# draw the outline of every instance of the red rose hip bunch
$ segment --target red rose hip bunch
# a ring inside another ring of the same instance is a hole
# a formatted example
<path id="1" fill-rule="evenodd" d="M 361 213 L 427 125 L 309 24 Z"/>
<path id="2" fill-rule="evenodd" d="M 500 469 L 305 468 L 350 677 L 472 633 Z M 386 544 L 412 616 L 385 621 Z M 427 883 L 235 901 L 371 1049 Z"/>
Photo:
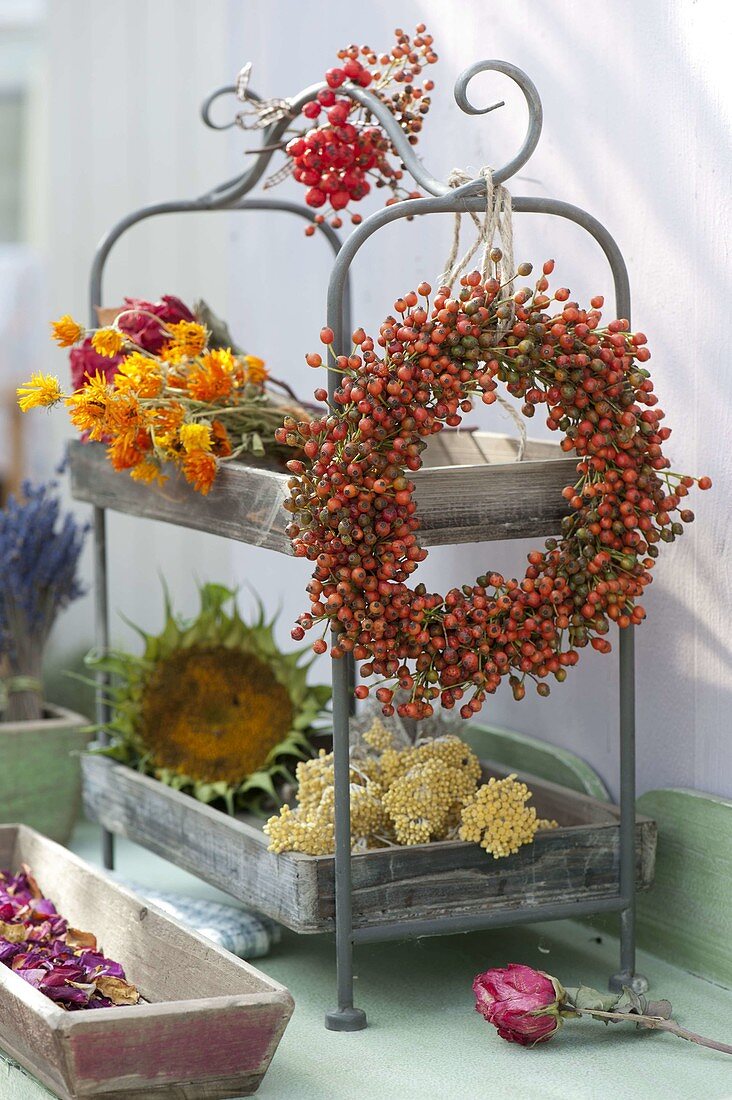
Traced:
<path id="1" fill-rule="evenodd" d="M 400 193 L 401 168 L 392 164 L 388 158 L 395 151 L 369 110 L 347 95 L 337 93 L 346 84 L 370 89 L 391 111 L 412 144 L 417 142 L 423 119 L 429 110 L 432 82 L 427 80 L 420 86 L 416 82 L 424 67 L 438 60 L 432 49 L 433 38 L 420 23 L 413 39 L 399 28 L 395 32 L 396 42 L 389 54 L 378 55 L 368 46 L 351 45 L 337 54 L 341 64 L 328 70 L 325 76 L 327 87 L 319 91 L 315 100 L 307 103 L 302 110 L 303 117 L 321 124 L 290 140 L 285 149 L 292 159 L 294 178 L 307 187 L 305 200 L 313 209 L 328 205 L 335 213 L 330 222 L 337 228 L 343 223 L 338 212 L 366 197 L 374 183 L 377 188 L 388 187 L 393 192 L 390 201 L 407 196 Z M 361 221 L 360 215 L 354 214 L 351 219 L 356 224 Z M 315 221 L 322 222 L 325 215 L 318 215 Z"/>

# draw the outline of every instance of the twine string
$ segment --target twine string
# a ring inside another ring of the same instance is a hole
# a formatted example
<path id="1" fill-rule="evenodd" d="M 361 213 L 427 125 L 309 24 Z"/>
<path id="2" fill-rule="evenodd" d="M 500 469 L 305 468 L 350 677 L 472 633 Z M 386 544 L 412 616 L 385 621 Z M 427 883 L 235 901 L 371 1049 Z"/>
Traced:
<path id="1" fill-rule="evenodd" d="M 35 693 L 40 695 L 43 690 L 43 685 L 39 678 L 23 675 L 17 675 L 4 679 L 0 679 L 0 714 L 4 713 L 8 708 L 11 694 Z"/>
<path id="2" fill-rule="evenodd" d="M 506 318 L 498 322 L 496 333 L 496 343 L 500 341 L 513 324 L 514 316 L 513 294 L 515 273 L 513 243 L 512 202 L 510 192 L 501 185 L 494 185 L 492 168 L 482 167 L 478 175 L 486 181 L 486 211 L 481 215 L 474 211 L 467 211 L 477 231 L 476 238 L 459 259 L 461 229 L 463 212 L 455 211 L 452 243 L 444 271 L 439 280 L 440 284 L 451 288 L 460 274 L 464 272 L 482 247 L 483 251 L 480 267 L 483 282 L 489 276 L 492 264 L 491 253 L 496 240 L 500 246 L 501 256 L 495 263 L 496 277 L 510 303 L 510 310 Z M 519 434 L 516 461 L 523 461 L 526 447 L 526 427 L 524 421 L 512 403 L 496 393 L 497 400 L 514 422 Z M 476 178 L 461 169 L 453 169 L 448 179 L 449 186 L 456 188 Z"/>
<path id="3" fill-rule="evenodd" d="M 252 62 L 247 62 L 237 75 L 235 83 L 235 96 L 244 106 L 235 116 L 234 120 L 237 125 L 244 130 L 263 129 L 285 118 L 291 119 L 295 117 L 293 100 L 287 98 L 283 99 L 277 98 L 263 100 L 249 94 L 249 87 L 252 69 Z M 261 147 L 257 152 L 262 152 Z"/>

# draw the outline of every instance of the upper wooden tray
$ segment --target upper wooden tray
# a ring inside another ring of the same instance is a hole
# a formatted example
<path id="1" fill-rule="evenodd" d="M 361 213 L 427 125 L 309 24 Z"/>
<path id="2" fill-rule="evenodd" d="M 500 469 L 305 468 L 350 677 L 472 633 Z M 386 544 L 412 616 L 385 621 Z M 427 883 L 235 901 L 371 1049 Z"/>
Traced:
<path id="1" fill-rule="evenodd" d="M 515 462 L 516 441 L 504 436 L 480 432 L 443 432 L 432 439 L 425 454 L 425 466 L 414 475 L 422 544 L 432 546 L 551 535 L 557 533 L 567 508 L 561 489 L 575 480 L 576 458 L 564 458 L 557 444 L 528 440 L 525 460 Z M 70 444 L 69 457 L 73 497 L 100 507 L 213 533 L 287 554 L 292 550 L 284 529 L 291 518 L 281 505 L 288 495 L 288 473 L 264 466 L 232 463 L 225 465 L 208 497 L 194 492 L 179 475 L 173 474 L 162 488 L 142 485 L 109 466 L 103 444 L 83 444 L 77 441 Z"/>

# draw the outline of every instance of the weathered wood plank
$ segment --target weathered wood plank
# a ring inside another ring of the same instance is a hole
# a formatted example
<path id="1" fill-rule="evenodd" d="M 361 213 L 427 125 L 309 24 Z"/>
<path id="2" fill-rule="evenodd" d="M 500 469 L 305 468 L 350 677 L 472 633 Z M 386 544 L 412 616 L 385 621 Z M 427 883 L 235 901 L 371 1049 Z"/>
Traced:
<path id="1" fill-rule="evenodd" d="M 482 433 L 481 453 L 497 450 L 499 462 L 473 465 L 426 467 L 413 474 L 423 544 L 432 546 L 556 534 L 567 509 L 560 490 L 573 478 L 576 459 L 548 458 L 546 452 L 562 454 L 553 444 L 533 443 L 527 453 L 538 458 L 517 463 L 506 459 L 506 438 L 497 436 L 492 444 L 488 433 Z M 284 530 L 290 518 L 281 505 L 288 495 L 286 473 L 260 466 L 231 463 L 223 467 L 211 492 L 205 497 L 194 492 L 177 473 L 161 487 L 145 486 L 112 469 L 106 459 L 103 445 L 73 442 L 69 449 L 72 493 L 76 499 L 126 513 L 206 531 L 289 554 L 292 548 Z"/>
<path id="2" fill-rule="evenodd" d="M 387 851 L 376 867 L 360 856 L 353 859 L 353 906 L 355 927 L 363 927 L 388 921 L 462 915 L 487 911 L 500 912 L 539 904 L 601 899 L 618 894 L 619 848 L 616 826 L 587 826 L 545 831 L 516 855 L 496 862 L 477 846 L 448 843 Z M 651 822 L 637 824 L 636 878 L 639 889 L 647 888 L 651 882 L 655 833 Z M 334 872 L 332 861 L 319 865 L 319 903 L 321 920 L 334 920 Z"/>
<path id="3" fill-rule="evenodd" d="M 576 480 L 576 459 L 557 459 L 550 461 L 530 461 L 478 466 L 448 467 L 420 470 L 413 476 L 420 527 L 421 540 L 426 547 L 529 537 L 542 537 L 557 533 L 567 512 L 566 501 L 561 497 L 562 488 Z"/>
<path id="4" fill-rule="evenodd" d="M 88 816 L 113 832 L 120 833 L 286 925 L 295 928 L 315 906 L 315 878 L 309 857 L 296 855 L 280 861 L 266 850 L 267 841 L 259 828 L 226 815 L 131 769 L 114 763 L 102 756 L 85 755 L 82 759 L 84 805 Z M 318 925 L 303 930 L 320 931 Z"/>
<path id="5" fill-rule="evenodd" d="M 290 553 L 290 543 L 284 530 L 289 518 L 281 505 L 288 493 L 285 474 L 268 468 L 229 464 L 222 470 L 213 489 L 206 497 L 194 492 L 181 476 L 173 472 L 164 486 L 146 486 L 132 480 L 127 473 L 115 471 L 108 463 L 103 445 L 74 442 L 69 445 L 69 464 L 72 494 L 76 499 L 143 518 L 154 519 L 208 532 L 286 553 Z"/>
<path id="6" fill-rule="evenodd" d="M 65 1067 L 58 1053 L 54 1029 L 61 1026 L 64 1011 L 49 1001 L 50 1009 L 37 1004 L 31 994 L 35 992 L 40 997 L 44 996 L 8 970 L 14 981 L 0 981 L 0 1000 L 2 1004 L 2 1023 L 0 1029 L 0 1046 L 17 1062 L 36 1076 L 57 1095 L 65 1098 L 71 1095 L 67 1090 Z"/>
<path id="7" fill-rule="evenodd" d="M 539 814 L 559 820 L 561 828 L 540 833 L 534 843 L 508 859 L 494 861 L 480 847 L 453 841 L 405 848 L 377 849 L 352 857 L 354 927 L 419 918 L 514 908 L 554 901 L 609 897 L 617 894 L 619 878 L 619 815 L 616 807 L 526 775 Z M 99 756 L 85 756 L 83 763 L 86 813 L 106 827 L 129 837 L 299 932 L 329 931 L 334 926 L 334 862 L 332 857 L 311 857 L 289 853 L 277 856 L 267 850 L 267 839 L 253 823 L 231 818 L 130 769 Z M 642 889 L 652 882 L 656 827 L 649 819 L 637 819 L 637 884 Z M 508 769 L 494 766 L 486 774 L 506 774 Z"/>
<path id="8" fill-rule="evenodd" d="M 732 986 L 732 801 L 699 791 L 669 789 L 646 792 L 638 800 L 639 810 L 657 818 L 659 834 L 657 868 L 654 889 L 638 902 L 638 935 L 640 944 L 676 965 L 722 985 Z"/>
<path id="9" fill-rule="evenodd" d="M 285 988 L 141 900 L 56 844 L 23 826 L 4 826 L 0 828 L 0 866 L 15 867 L 24 861 L 31 866 L 42 888 L 74 926 L 93 932 L 104 949 L 122 963 L 148 1004 L 86 1013 L 67 1013 L 7 968 L 0 966 L 0 1043 L 16 1060 L 66 1100 L 106 1095 L 115 1100 L 142 1100 L 147 1097 L 217 1100 L 253 1093 L 264 1074 L 292 1012 L 292 998 Z"/>
<path id="10" fill-rule="evenodd" d="M 248 1004 L 240 998 L 214 998 L 209 1002 L 189 1001 L 155 1007 L 154 1016 L 145 1011 L 148 1006 L 118 1022 L 112 1032 L 111 1021 L 101 1019 L 99 1011 L 83 1017 L 83 1027 L 67 1025 L 57 1032 L 60 1051 L 68 1066 L 70 1079 L 79 1082 L 78 1095 L 123 1097 L 180 1096 L 188 1098 L 237 1097 L 254 1091 L 268 1066 L 283 1030 L 283 1005 L 273 993 L 252 997 Z M 109 1089 L 110 1080 L 117 1086 L 114 1092 Z M 175 965 L 186 966 L 185 957 Z"/>

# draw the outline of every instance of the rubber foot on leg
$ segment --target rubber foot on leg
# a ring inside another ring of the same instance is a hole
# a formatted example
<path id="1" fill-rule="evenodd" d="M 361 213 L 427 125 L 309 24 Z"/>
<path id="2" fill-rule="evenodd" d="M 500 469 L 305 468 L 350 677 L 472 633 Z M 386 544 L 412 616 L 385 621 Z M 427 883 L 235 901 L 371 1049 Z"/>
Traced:
<path id="1" fill-rule="evenodd" d="M 610 991 L 618 993 L 622 992 L 624 988 L 628 988 L 637 994 L 643 994 L 647 992 L 649 988 L 649 982 L 643 975 L 626 971 L 621 971 L 611 976 L 608 984 Z"/>
<path id="2" fill-rule="evenodd" d="M 367 1019 L 364 1011 L 355 1007 L 332 1009 L 325 1014 L 325 1025 L 328 1030 L 344 1032 L 359 1031 L 367 1027 Z"/>

